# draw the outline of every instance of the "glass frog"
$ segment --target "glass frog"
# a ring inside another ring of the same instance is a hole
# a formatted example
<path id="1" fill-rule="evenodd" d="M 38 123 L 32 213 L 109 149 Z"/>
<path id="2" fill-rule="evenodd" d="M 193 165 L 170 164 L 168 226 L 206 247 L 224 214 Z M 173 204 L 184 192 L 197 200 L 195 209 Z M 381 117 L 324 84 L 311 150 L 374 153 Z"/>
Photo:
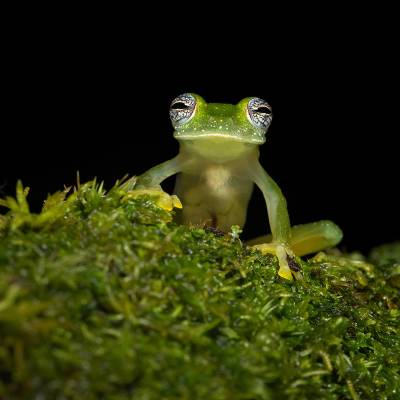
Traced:
<path id="1" fill-rule="evenodd" d="M 135 189 L 136 194 L 147 194 L 156 193 L 167 196 L 162 190 L 160 184 L 168 177 L 178 173 L 173 196 L 169 197 L 174 205 L 179 207 L 181 199 L 184 208 L 178 211 L 177 219 L 182 223 L 207 225 L 226 232 L 234 225 L 244 226 L 248 205 L 254 184 L 258 186 L 262 192 L 266 203 L 271 234 L 253 240 L 249 243 L 264 253 L 271 253 L 277 256 L 279 264 L 278 274 L 285 279 L 301 278 L 301 270 L 294 257 L 313 253 L 338 244 L 343 236 L 340 228 L 332 222 L 327 220 L 291 227 L 285 198 L 278 186 L 259 163 L 259 146 L 265 142 L 267 132 L 272 120 L 272 109 L 266 101 L 256 97 L 245 98 L 235 105 L 230 104 L 208 103 L 197 94 L 187 93 L 179 96 L 172 101 L 169 114 L 174 128 L 174 137 L 179 141 L 180 147 L 179 154 L 174 158 L 152 168 L 137 178 Z"/>

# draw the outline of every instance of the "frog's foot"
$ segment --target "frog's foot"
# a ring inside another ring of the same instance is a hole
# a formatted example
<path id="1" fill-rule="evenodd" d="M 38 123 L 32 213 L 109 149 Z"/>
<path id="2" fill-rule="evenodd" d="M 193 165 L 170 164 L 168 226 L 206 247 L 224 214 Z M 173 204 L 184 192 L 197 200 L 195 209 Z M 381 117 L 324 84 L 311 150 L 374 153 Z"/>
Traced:
<path id="1" fill-rule="evenodd" d="M 124 197 L 123 200 L 133 199 L 142 196 L 149 196 L 155 199 L 156 204 L 160 207 L 167 211 L 171 211 L 174 208 L 182 208 L 182 205 L 179 199 L 176 195 L 170 195 L 162 190 L 161 188 L 140 188 L 129 191 Z"/>
<path id="2" fill-rule="evenodd" d="M 300 265 L 296 261 L 295 255 L 288 245 L 283 243 L 266 243 L 264 244 L 254 245 L 253 248 L 257 249 L 264 254 L 271 254 L 275 255 L 278 259 L 279 267 L 278 275 L 286 279 L 291 280 L 295 279 L 298 280 L 302 279 L 301 269 Z"/>

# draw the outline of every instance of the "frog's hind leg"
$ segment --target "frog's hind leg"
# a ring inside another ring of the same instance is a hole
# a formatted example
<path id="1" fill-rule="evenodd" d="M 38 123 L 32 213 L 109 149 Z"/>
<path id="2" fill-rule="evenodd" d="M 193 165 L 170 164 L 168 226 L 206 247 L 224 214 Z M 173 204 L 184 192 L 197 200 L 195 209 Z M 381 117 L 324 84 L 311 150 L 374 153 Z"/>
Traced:
<path id="1" fill-rule="evenodd" d="M 323 250 L 327 248 L 336 246 L 341 240 L 343 236 L 341 229 L 331 221 L 327 220 L 323 220 L 317 222 L 294 226 L 291 229 L 291 237 L 289 242 L 290 246 L 296 255 L 301 256 Z"/>
<path id="2" fill-rule="evenodd" d="M 317 252 L 336 245 L 340 242 L 343 236 L 341 229 L 331 221 L 327 220 L 323 220 L 317 222 L 294 226 L 291 229 L 291 236 L 289 242 L 289 246 L 297 256 L 301 256 Z M 248 242 L 249 245 L 261 244 L 271 242 L 271 235 L 264 236 L 253 239 Z"/>

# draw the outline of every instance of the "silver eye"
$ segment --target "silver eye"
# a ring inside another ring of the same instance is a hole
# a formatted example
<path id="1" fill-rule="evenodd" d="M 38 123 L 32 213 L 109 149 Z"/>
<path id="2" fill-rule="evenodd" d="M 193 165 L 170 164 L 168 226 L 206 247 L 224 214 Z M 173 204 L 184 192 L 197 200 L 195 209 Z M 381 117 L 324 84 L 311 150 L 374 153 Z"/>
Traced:
<path id="1" fill-rule="evenodd" d="M 183 124 L 189 121 L 194 115 L 196 107 L 196 100 L 194 96 L 189 93 L 186 93 L 179 96 L 172 101 L 170 108 L 169 114 L 172 122 L 174 126 Z"/>
<path id="2" fill-rule="evenodd" d="M 248 118 L 252 125 L 258 128 L 260 128 L 266 131 L 268 128 L 272 120 L 272 109 L 266 101 L 262 99 L 258 98 L 252 98 L 248 103 L 247 108 L 248 114 Z"/>

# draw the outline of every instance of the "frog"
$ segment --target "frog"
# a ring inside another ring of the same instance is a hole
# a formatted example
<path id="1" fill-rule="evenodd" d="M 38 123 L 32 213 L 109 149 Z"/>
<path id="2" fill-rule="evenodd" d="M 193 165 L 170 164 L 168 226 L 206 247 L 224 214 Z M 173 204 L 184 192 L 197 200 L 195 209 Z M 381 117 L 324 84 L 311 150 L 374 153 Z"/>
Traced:
<path id="1" fill-rule="evenodd" d="M 266 142 L 268 130 L 273 118 L 272 109 L 268 102 L 258 97 L 247 97 L 236 104 L 208 103 L 199 95 L 194 93 L 185 93 L 176 97 L 170 104 L 169 114 L 174 131 L 173 136 L 179 143 L 179 152 L 175 157 L 152 168 L 137 177 L 134 190 L 137 195 L 148 194 L 157 194 L 162 198 L 162 202 L 177 208 L 176 218 L 177 222 L 194 226 L 210 227 L 228 233 L 232 226 L 244 227 L 249 202 L 255 185 L 261 190 L 266 204 L 270 233 L 251 240 L 247 244 L 263 254 L 272 254 L 278 258 L 278 275 L 286 280 L 302 279 L 302 272 L 298 258 L 336 246 L 341 240 L 343 235 L 341 229 L 332 221 L 326 220 L 291 226 L 285 197 L 277 184 L 268 174 L 259 162 L 259 147 Z M 173 195 L 166 194 L 161 187 L 162 182 L 173 175 L 177 175 Z"/>

